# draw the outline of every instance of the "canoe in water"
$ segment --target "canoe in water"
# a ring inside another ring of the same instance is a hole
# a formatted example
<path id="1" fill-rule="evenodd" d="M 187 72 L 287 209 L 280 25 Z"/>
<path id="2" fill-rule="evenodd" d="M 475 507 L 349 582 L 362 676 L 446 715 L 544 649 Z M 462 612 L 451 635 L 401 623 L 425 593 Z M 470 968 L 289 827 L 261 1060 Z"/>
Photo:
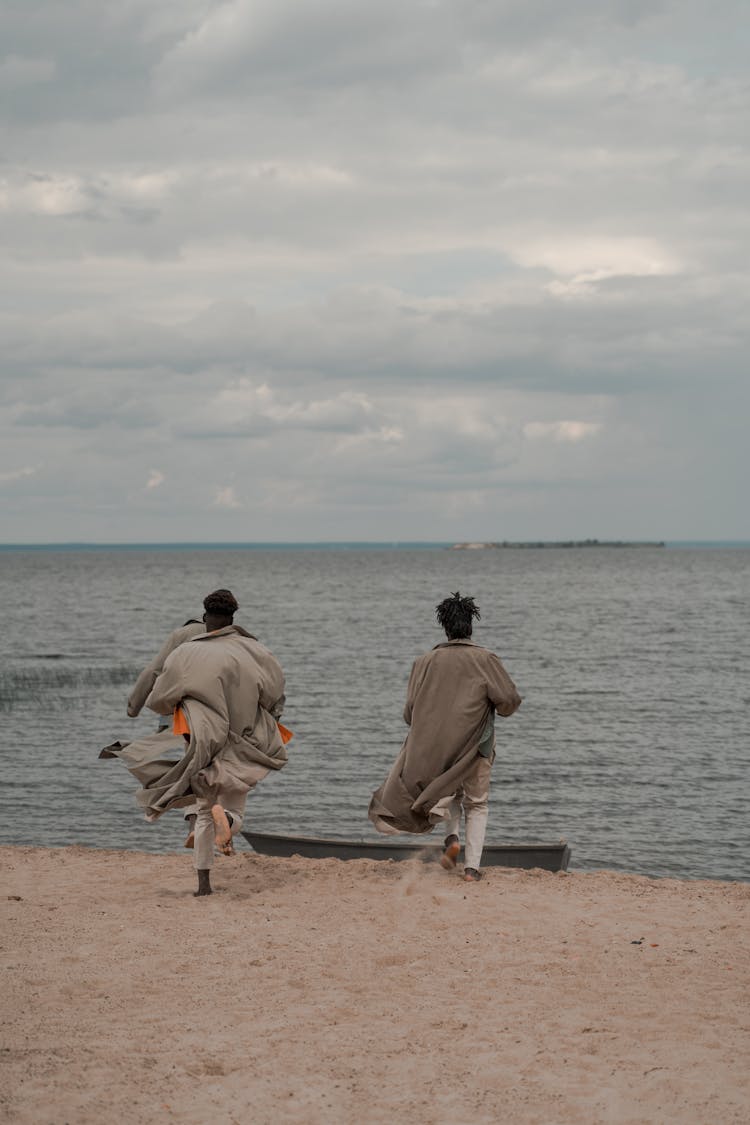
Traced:
<path id="1" fill-rule="evenodd" d="M 425 843 L 352 840 L 299 836 L 243 831 L 242 835 L 258 854 L 281 857 L 301 856 L 306 858 L 371 859 L 405 860 L 417 858 L 427 861 L 438 859 L 442 853 L 442 845 L 434 843 Z M 539 868 L 551 871 L 563 871 L 567 869 L 571 851 L 565 839 L 553 844 L 535 843 L 485 845 L 482 856 L 482 867 L 497 866 L 516 868 Z"/>

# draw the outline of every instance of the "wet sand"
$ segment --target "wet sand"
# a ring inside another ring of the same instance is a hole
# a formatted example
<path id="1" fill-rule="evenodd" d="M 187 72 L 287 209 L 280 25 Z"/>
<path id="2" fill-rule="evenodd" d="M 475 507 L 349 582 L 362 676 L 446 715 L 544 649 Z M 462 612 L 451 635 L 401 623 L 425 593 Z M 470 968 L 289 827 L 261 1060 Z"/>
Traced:
<path id="1" fill-rule="evenodd" d="M 3 967 L 0 1120 L 38 1125 L 162 1122 L 217 1123 L 512 1123 L 741 1123 L 750 1119 L 750 884 L 661 880 L 611 873 L 555 874 L 490 869 L 484 881 L 472 886 L 432 864 L 263 858 L 247 852 L 217 860 L 212 898 L 193 898 L 195 879 L 188 854 L 163 856 L 76 848 L 44 849 L 0 848 Z"/>

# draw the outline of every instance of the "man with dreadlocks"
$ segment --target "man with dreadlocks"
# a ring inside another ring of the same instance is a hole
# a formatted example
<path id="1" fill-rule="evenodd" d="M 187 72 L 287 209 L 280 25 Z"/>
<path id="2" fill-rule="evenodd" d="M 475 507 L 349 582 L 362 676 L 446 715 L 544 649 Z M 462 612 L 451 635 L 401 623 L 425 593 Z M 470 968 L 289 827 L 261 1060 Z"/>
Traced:
<path id="1" fill-rule="evenodd" d="M 521 698 L 498 657 L 472 640 L 472 620 L 481 616 L 473 599 L 456 592 L 436 606 L 436 617 L 448 638 L 413 663 L 403 717 L 410 728 L 401 750 L 384 784 L 373 794 L 368 815 L 377 829 L 385 834 L 430 832 L 436 824 L 443 823 L 446 829 L 442 866 L 454 870 L 460 849 L 459 834 L 462 809 L 465 816 L 465 881 L 478 882 L 487 820 L 490 773 L 495 754 L 494 715 L 511 716 L 521 704 Z"/>
<path id="2" fill-rule="evenodd" d="M 284 703 L 284 674 L 276 658 L 254 637 L 232 621 L 239 604 L 229 590 L 220 589 L 204 598 L 204 630 L 175 648 L 166 659 L 145 703 L 158 714 L 172 717 L 172 730 L 183 752 L 178 762 L 164 757 L 165 735 L 152 735 L 126 746 L 116 743 L 102 751 L 100 757 L 120 757 L 143 786 L 136 797 L 151 822 L 168 810 L 197 804 L 194 844 L 194 861 L 198 876 L 197 895 L 211 895 L 210 874 L 216 846 L 225 855 L 232 855 L 232 838 L 242 826 L 247 793 L 271 770 L 282 769 L 288 758 L 278 722 Z"/>

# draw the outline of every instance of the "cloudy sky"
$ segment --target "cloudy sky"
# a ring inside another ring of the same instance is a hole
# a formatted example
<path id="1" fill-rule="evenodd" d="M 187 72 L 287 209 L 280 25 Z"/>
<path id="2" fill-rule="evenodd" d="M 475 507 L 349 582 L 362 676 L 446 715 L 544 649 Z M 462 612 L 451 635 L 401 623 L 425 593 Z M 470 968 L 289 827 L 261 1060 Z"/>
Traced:
<path id="1" fill-rule="evenodd" d="M 161 0 L 5 0 L 0 17 L 0 227 L 3 253 L 0 424 L 2 542 L 375 539 L 426 540 L 583 537 L 750 538 L 748 360 L 750 107 L 748 14 L 744 0 Z"/>

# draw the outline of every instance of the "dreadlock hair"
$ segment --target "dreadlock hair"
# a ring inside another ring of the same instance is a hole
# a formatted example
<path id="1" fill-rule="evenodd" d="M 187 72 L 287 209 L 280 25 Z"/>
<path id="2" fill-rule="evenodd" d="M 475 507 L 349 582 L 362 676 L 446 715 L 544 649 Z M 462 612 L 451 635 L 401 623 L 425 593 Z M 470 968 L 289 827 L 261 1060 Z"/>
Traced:
<path id="1" fill-rule="evenodd" d="M 205 596 L 203 603 L 204 608 L 206 612 L 216 617 L 225 617 L 231 619 L 239 607 L 234 595 L 227 589 L 219 589 Z"/>
<path id="2" fill-rule="evenodd" d="M 451 640 L 458 640 L 472 637 L 472 618 L 480 619 L 480 612 L 471 596 L 462 597 L 457 590 L 450 597 L 443 600 L 436 608 L 436 618 L 445 631 L 447 636 Z"/>

